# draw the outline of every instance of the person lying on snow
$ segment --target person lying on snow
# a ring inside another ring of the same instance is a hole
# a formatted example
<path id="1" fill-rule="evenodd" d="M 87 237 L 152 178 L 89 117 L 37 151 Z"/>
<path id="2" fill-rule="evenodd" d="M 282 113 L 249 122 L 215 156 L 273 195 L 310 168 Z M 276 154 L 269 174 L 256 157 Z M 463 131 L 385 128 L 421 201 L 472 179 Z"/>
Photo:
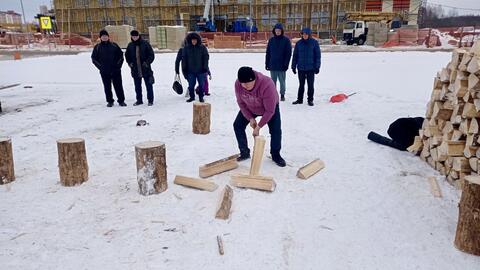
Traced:
<path id="1" fill-rule="evenodd" d="M 419 135 L 419 130 L 421 129 L 424 119 L 423 117 L 416 117 L 414 118 L 400 118 L 393 122 L 389 127 L 387 132 L 391 139 L 374 132 L 370 132 L 368 135 L 368 139 L 374 142 L 394 148 L 399 150 L 404 151 L 414 143 L 414 138 Z"/>

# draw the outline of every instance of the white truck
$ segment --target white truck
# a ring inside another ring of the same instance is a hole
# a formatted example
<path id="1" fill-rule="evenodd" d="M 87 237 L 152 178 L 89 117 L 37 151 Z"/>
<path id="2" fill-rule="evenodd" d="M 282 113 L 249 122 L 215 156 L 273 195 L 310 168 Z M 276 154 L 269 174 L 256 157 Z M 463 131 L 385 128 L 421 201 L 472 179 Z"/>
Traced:
<path id="1" fill-rule="evenodd" d="M 343 31 L 343 41 L 344 41 L 349 45 L 355 44 L 359 45 L 363 45 L 365 42 L 367 37 L 368 31 L 368 29 L 365 21 L 347 21 L 345 24 Z"/>

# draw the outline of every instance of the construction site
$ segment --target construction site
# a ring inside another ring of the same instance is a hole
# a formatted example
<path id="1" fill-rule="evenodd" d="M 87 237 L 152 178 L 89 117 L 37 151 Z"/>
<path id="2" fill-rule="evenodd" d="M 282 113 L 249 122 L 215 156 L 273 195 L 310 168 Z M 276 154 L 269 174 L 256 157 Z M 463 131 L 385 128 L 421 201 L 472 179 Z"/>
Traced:
<path id="1" fill-rule="evenodd" d="M 55 0 L 54 5 L 58 23 L 62 32 L 67 32 L 69 26 L 71 32 L 82 34 L 96 32 L 107 25 L 130 25 L 142 32 L 146 33 L 149 26 L 166 25 L 184 25 L 188 31 L 194 31 L 197 23 L 206 17 L 213 22 L 215 26 L 214 30 L 221 32 L 247 30 L 250 23 L 259 31 L 270 31 L 277 22 L 284 23 L 286 31 L 299 31 L 303 27 L 310 27 L 317 33 L 329 35 L 342 29 L 342 25 L 349 13 L 368 12 L 374 15 L 381 13 L 385 16 L 400 16 L 407 24 L 416 25 L 421 2 L 420 0 L 390 0 L 382 1 L 360 0 L 321 0 L 317 1 L 307 0 L 255 0 L 251 1 L 241 0 L 214 0 L 210 1 L 196 0 L 106 0 L 93 1 L 65 0 Z M 207 16 L 203 15 L 207 4 L 210 11 Z"/>

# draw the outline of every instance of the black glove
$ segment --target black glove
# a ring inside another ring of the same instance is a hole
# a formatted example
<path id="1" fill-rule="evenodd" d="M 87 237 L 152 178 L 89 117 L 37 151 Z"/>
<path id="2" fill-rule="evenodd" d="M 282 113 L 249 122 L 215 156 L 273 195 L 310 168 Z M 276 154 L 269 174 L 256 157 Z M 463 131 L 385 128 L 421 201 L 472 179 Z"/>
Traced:
<path id="1" fill-rule="evenodd" d="M 315 70 L 315 74 L 318 74 L 319 72 L 319 68 L 316 68 Z"/>
<path id="2" fill-rule="evenodd" d="M 271 69 L 267 66 L 264 68 L 269 71 Z"/>
<path id="3" fill-rule="evenodd" d="M 296 68 L 292 68 L 292 72 L 295 74 L 297 74 Z"/>

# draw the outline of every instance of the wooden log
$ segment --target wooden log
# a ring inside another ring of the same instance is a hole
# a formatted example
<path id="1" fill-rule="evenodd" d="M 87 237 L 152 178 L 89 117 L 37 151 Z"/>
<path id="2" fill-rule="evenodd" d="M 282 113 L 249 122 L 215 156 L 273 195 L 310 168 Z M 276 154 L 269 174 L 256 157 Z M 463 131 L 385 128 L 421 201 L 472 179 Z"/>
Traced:
<path id="1" fill-rule="evenodd" d="M 443 162 L 436 162 L 436 170 L 438 170 L 441 175 L 446 175 L 446 168 Z"/>
<path id="2" fill-rule="evenodd" d="M 470 123 L 470 119 L 463 119 L 459 127 L 459 131 L 463 133 L 461 134 L 467 135 L 468 133 Z"/>
<path id="3" fill-rule="evenodd" d="M 445 109 L 442 102 L 436 101 L 438 102 L 434 102 L 434 107 L 432 115 L 432 119 L 437 119 L 448 120 L 450 119 L 453 112 L 453 109 Z"/>
<path id="4" fill-rule="evenodd" d="M 441 87 L 440 89 L 435 89 L 432 91 L 431 98 L 432 101 L 442 101 L 442 97 L 441 95 L 442 91 Z"/>
<path id="5" fill-rule="evenodd" d="M 452 132 L 451 140 L 454 141 L 460 141 L 464 139 L 465 137 L 465 135 L 459 130 L 454 130 L 453 134 Z"/>
<path id="6" fill-rule="evenodd" d="M 440 79 L 441 78 L 437 76 L 437 77 L 434 78 L 434 82 L 433 89 L 441 89 L 443 85 L 443 84 Z"/>
<path id="7" fill-rule="evenodd" d="M 147 141 L 135 145 L 137 176 L 137 180 L 139 187 L 139 193 L 142 195 L 148 195 L 160 193 L 166 191 L 168 187 L 167 181 L 166 158 L 166 149 L 165 144 L 157 141 Z"/>
<path id="8" fill-rule="evenodd" d="M 480 113 L 478 112 L 477 111 L 475 105 L 472 103 L 465 103 L 462 114 L 462 117 L 467 118 L 471 118 L 480 117 Z"/>
<path id="9" fill-rule="evenodd" d="M 442 135 L 441 130 L 439 130 L 438 126 L 429 126 L 423 130 L 426 137 L 432 137 L 438 135 Z"/>
<path id="10" fill-rule="evenodd" d="M 236 187 L 244 188 L 248 188 L 266 191 L 272 192 L 275 190 L 276 184 L 272 177 L 261 176 L 257 175 L 258 176 L 244 175 L 232 175 L 231 178 L 231 184 Z"/>
<path id="11" fill-rule="evenodd" d="M 476 157 L 473 157 L 469 158 L 469 161 L 470 167 L 473 171 L 477 172 L 478 170 L 478 163 L 479 159 Z"/>
<path id="12" fill-rule="evenodd" d="M 438 156 L 438 152 L 437 148 L 431 148 L 430 151 L 430 155 L 435 162 L 439 161 Z"/>
<path id="13" fill-rule="evenodd" d="M 185 186 L 197 189 L 204 190 L 212 192 L 216 190 L 219 186 L 213 182 L 202 179 L 193 178 L 177 175 L 176 176 L 174 180 L 174 184 Z"/>
<path id="14" fill-rule="evenodd" d="M 473 45 L 470 49 L 470 54 L 477 55 L 475 56 L 480 56 L 480 43 L 477 39 L 477 41 L 475 41 Z"/>
<path id="15" fill-rule="evenodd" d="M 434 103 L 435 102 L 431 101 L 427 103 L 426 118 L 426 119 L 430 119 L 431 118 L 433 113 Z"/>
<path id="16" fill-rule="evenodd" d="M 460 79 L 456 79 L 454 85 L 454 94 L 458 97 L 462 97 L 466 94 L 468 93 L 468 80 Z"/>
<path id="17" fill-rule="evenodd" d="M 476 118 L 472 118 L 470 122 L 470 125 L 468 131 L 469 134 L 478 134 L 479 132 L 479 126 L 478 119 Z"/>
<path id="18" fill-rule="evenodd" d="M 470 61 L 467 67 L 467 71 L 472 74 L 475 74 L 480 75 L 480 56 L 474 56 Z"/>
<path id="19" fill-rule="evenodd" d="M 238 154 L 222 159 L 200 166 L 199 169 L 199 176 L 203 178 L 209 177 L 218 174 L 231 170 L 232 170 L 238 167 L 238 164 L 237 159 L 239 156 Z"/>
<path id="20" fill-rule="evenodd" d="M 480 176 L 472 176 L 466 176 L 459 205 L 459 215 L 454 245 L 460 250 L 467 253 L 480 256 Z"/>
<path id="21" fill-rule="evenodd" d="M 231 209 L 233 195 L 233 191 L 231 187 L 228 185 L 226 185 L 222 194 L 221 198 L 222 198 L 215 217 L 219 219 L 227 220 L 229 218 Z"/>
<path id="22" fill-rule="evenodd" d="M 414 143 L 409 147 L 406 149 L 411 153 L 418 154 L 421 150 L 423 146 L 423 142 L 420 136 L 415 136 Z"/>
<path id="23" fill-rule="evenodd" d="M 442 83 L 446 83 L 450 82 L 450 73 L 447 68 L 443 68 L 440 73 L 440 80 Z"/>
<path id="24" fill-rule="evenodd" d="M 464 55 L 461 62 L 460 63 L 458 69 L 461 71 L 467 71 L 467 69 L 468 65 L 471 60 L 473 56 L 473 54 L 468 53 Z"/>
<path id="25" fill-rule="evenodd" d="M 259 175 L 260 170 L 264 153 L 265 144 L 266 142 L 265 137 L 261 136 L 256 136 L 254 142 L 254 149 L 251 164 L 250 171 L 250 175 L 252 176 Z"/>
<path id="26" fill-rule="evenodd" d="M 219 251 L 220 256 L 221 255 L 224 255 L 224 250 L 223 241 L 220 235 L 218 235 L 217 238 L 217 243 Z"/>
<path id="27" fill-rule="evenodd" d="M 427 158 L 427 162 L 434 170 L 436 167 L 436 161 L 432 159 L 434 158 L 431 156 Z"/>
<path id="28" fill-rule="evenodd" d="M 193 105 L 193 111 L 192 130 L 194 134 L 206 134 L 210 133 L 210 123 L 211 109 L 211 105 L 208 103 L 194 102 Z"/>
<path id="29" fill-rule="evenodd" d="M 60 181 L 63 186 L 73 186 L 78 185 L 88 180 L 88 164 L 86 154 L 85 142 L 84 139 L 76 138 L 67 138 L 58 140 L 57 139 L 58 161 L 59 173 L 60 177 Z"/>
<path id="30" fill-rule="evenodd" d="M 467 158 L 463 157 L 454 157 L 453 162 L 453 170 L 454 170 L 458 172 L 471 172 L 471 170 L 469 162 Z"/>
<path id="31" fill-rule="evenodd" d="M 466 146 L 474 147 L 478 145 L 479 134 L 468 134 L 466 137 Z"/>
<path id="32" fill-rule="evenodd" d="M 467 158 L 475 157 L 476 155 L 476 153 L 479 148 L 478 146 L 469 146 L 467 144 L 464 150 L 464 156 Z"/>
<path id="33" fill-rule="evenodd" d="M 15 180 L 13 152 L 11 140 L 12 139 L 5 137 L 0 137 L 0 184 L 6 184 L 11 182 Z"/>
<path id="34" fill-rule="evenodd" d="M 324 162 L 319 159 L 315 159 L 315 160 L 300 168 L 297 172 L 297 177 L 303 179 L 307 179 L 315 174 L 324 168 L 325 168 L 325 166 Z"/>
<path id="35" fill-rule="evenodd" d="M 473 74 L 470 74 L 468 78 L 468 90 L 471 91 L 479 91 L 480 89 L 480 79 L 477 75 Z"/>
<path id="36" fill-rule="evenodd" d="M 445 141 L 438 147 L 441 148 L 442 153 L 444 153 L 447 155 L 452 157 L 463 156 L 463 152 L 465 147 L 465 141 Z"/>
<path id="37" fill-rule="evenodd" d="M 427 178 L 429 179 L 428 180 L 430 185 L 431 192 L 434 197 L 442 197 L 441 191 L 437 181 L 436 177 L 431 176 Z"/>

